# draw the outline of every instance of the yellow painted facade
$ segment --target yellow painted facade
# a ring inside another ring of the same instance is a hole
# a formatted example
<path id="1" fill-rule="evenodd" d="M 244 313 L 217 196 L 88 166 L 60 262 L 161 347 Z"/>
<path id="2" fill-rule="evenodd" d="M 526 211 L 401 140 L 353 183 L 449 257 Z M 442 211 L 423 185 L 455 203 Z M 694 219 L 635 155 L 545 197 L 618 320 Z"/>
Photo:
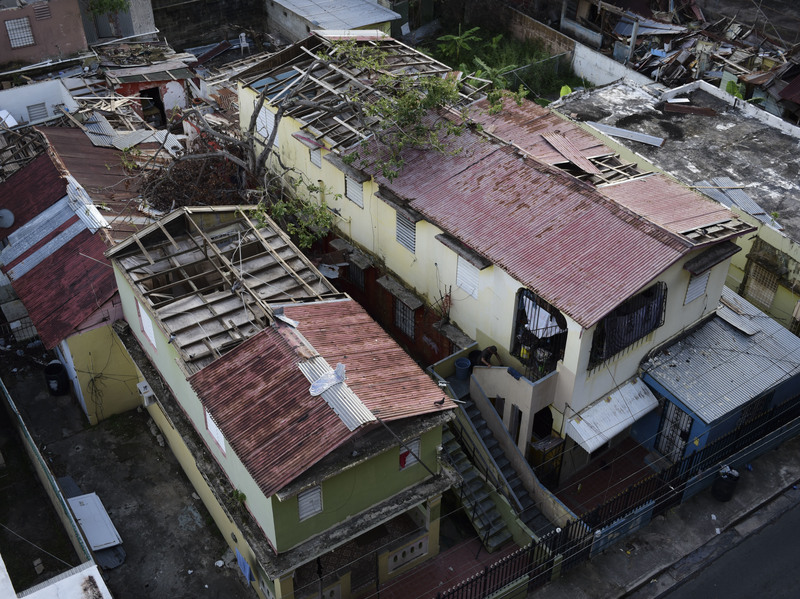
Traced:
<path id="1" fill-rule="evenodd" d="M 319 197 L 337 216 L 335 224 L 340 234 L 376 258 L 382 268 L 393 274 L 429 305 L 446 289 L 452 288 L 451 321 L 481 346 L 497 345 L 503 363 L 521 368 L 519 361 L 510 355 L 516 309 L 517 294 L 524 286 L 501 268 L 492 265 L 480 271 L 477 298 L 458 286 L 457 269 L 460 256 L 435 238 L 444 231 L 424 220 L 417 222 L 415 251 L 411 252 L 397 240 L 397 211 L 376 196 L 377 184 L 371 179 L 363 183 L 363 208 L 347 198 L 344 172 L 325 159 L 326 150 L 322 150 L 321 167 L 314 166 L 309 159 L 309 149 L 292 136 L 300 130 L 300 122 L 286 116 L 278 124 L 279 151 L 283 164 L 294 167 L 315 183 L 319 181 L 326 191 Z M 649 350 L 680 333 L 717 307 L 730 261 L 712 267 L 706 295 L 684 306 L 690 274 L 682 265 L 703 250 L 696 250 L 661 274 L 646 287 L 663 280 L 668 289 L 664 325 L 605 362 L 601 367 L 587 370 L 595 327 L 586 329 L 566 316 L 568 335 L 564 359 L 558 365 L 557 380 L 549 385 L 549 400 L 534 394 L 539 403 L 551 404 L 554 415 L 554 431 L 563 430 L 563 417 L 569 418 L 637 373 L 640 362 Z M 240 90 L 241 123 L 248 124 L 256 96 L 252 89 L 243 86 Z M 534 405 L 526 408 L 526 425 L 530 428 Z M 520 447 L 524 452 L 529 436 L 521 435 Z"/>
<path id="2" fill-rule="evenodd" d="M 113 415 L 127 411 L 141 405 L 141 396 L 136 386 L 138 380 L 137 369 L 111 325 L 106 325 L 74 335 L 66 340 L 85 403 L 89 422 L 95 424 Z"/>

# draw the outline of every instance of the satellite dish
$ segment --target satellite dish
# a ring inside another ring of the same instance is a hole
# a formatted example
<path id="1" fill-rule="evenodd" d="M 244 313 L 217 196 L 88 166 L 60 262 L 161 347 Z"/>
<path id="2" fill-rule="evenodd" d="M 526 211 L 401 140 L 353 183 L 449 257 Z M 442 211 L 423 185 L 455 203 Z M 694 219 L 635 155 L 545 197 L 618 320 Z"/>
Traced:
<path id="1" fill-rule="evenodd" d="M 12 212 L 7 209 L 0 209 L 0 228 L 8 228 L 12 226 L 14 222 L 14 216 Z"/>

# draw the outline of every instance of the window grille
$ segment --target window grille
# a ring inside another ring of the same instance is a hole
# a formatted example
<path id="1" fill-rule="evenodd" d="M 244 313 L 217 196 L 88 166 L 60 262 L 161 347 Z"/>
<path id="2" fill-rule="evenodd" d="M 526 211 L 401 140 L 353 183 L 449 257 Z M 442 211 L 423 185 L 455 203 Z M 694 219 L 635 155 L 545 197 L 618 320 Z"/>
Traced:
<path id="1" fill-rule="evenodd" d="M 399 299 L 395 298 L 395 325 L 406 335 L 410 338 L 414 339 L 414 311 L 407 305 Z"/>
<path id="2" fill-rule="evenodd" d="M 511 353 L 525 365 L 525 376 L 530 380 L 534 381 L 554 371 L 558 363 L 564 356 L 567 334 L 567 326 L 566 319 L 556 308 L 527 289 L 521 289 L 517 295 L 514 329 L 514 336 L 511 346 Z"/>
<path id="3" fill-rule="evenodd" d="M 321 150 L 322 149 L 318 148 L 309 149 L 310 162 L 316 167 L 321 168 Z"/>
<path id="4" fill-rule="evenodd" d="M 458 286 L 474 298 L 478 298 L 480 270 L 474 265 L 461 256 L 458 256 L 456 277 Z"/>
<path id="5" fill-rule="evenodd" d="M 302 521 L 322 512 L 322 498 L 321 487 L 318 485 L 302 492 L 298 496 L 298 500 L 299 520 Z"/>
<path id="6" fill-rule="evenodd" d="M 415 252 L 415 246 L 416 224 L 412 221 L 400 213 L 396 213 L 396 238 L 398 243 L 413 253 Z"/>
<path id="7" fill-rule="evenodd" d="M 625 349 L 657 328 L 663 325 L 666 305 L 667 287 L 664 282 L 659 282 L 620 305 L 597 325 L 594 333 L 589 363 L 589 368 L 593 368 L 608 359 Z"/>
<path id="8" fill-rule="evenodd" d="M 749 273 L 745 287 L 745 297 L 763 309 L 769 309 L 772 304 L 777 290 L 778 282 L 778 276 L 760 265 L 751 262 L 750 265 Z"/>
<path id="9" fill-rule="evenodd" d="M 366 289 L 365 288 L 365 274 L 364 270 L 355 264 L 349 262 L 348 266 L 347 275 L 348 280 L 355 286 L 362 290 Z"/>
<path id="10" fill-rule="evenodd" d="M 8 20 L 5 23 L 11 47 L 18 48 L 35 45 L 35 42 L 28 17 Z"/>

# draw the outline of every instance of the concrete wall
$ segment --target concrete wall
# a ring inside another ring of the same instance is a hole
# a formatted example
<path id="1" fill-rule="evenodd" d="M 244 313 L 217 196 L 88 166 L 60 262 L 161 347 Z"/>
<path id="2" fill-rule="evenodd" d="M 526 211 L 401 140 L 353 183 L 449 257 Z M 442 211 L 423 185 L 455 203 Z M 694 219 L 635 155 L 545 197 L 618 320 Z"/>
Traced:
<path id="1" fill-rule="evenodd" d="M 583 78 L 594 86 L 604 85 L 623 78 L 643 85 L 652 84 L 652 80 L 645 76 L 629 69 L 624 65 L 584 45 L 530 17 L 508 6 L 505 15 L 510 33 L 516 38 L 522 40 L 536 40 L 541 41 L 552 55 L 568 52 L 572 55 L 572 68 L 576 75 Z"/>
<path id="2" fill-rule="evenodd" d="M 136 386 L 139 379 L 136 367 L 114 332 L 112 326 L 108 325 L 83 333 L 71 336 L 66 341 L 85 403 L 86 411 L 90 424 L 94 424 L 113 415 L 133 409 L 143 402 Z"/>
<path id="3" fill-rule="evenodd" d="M 0 382 L 0 398 L 9 414 L 12 422 L 19 434 L 29 458 L 30 462 L 62 523 L 79 559 L 84 563 L 93 561 L 88 545 L 62 493 L 45 459 L 41 454 L 13 400 L 1 379 Z"/>
<path id="4" fill-rule="evenodd" d="M 0 10 L 0 66 L 10 67 L 10 63 L 35 63 L 48 59 L 62 59 L 87 51 L 87 44 L 82 24 L 78 0 L 47 0 L 50 11 L 50 18 L 36 19 L 34 8 L 38 3 L 32 3 L 20 8 Z M 30 27 L 34 40 L 34 44 L 12 49 L 5 23 L 6 21 L 26 17 L 29 21 Z"/>
<path id="5" fill-rule="evenodd" d="M 268 31 L 277 32 L 290 42 L 300 41 L 308 36 L 312 30 L 322 29 L 318 23 L 307 19 L 282 6 L 279 2 L 272 0 L 265 0 L 265 7 Z M 362 29 L 379 30 L 388 34 L 392 31 L 390 22 L 384 21 L 359 27 L 354 29 Z"/>
<path id="6" fill-rule="evenodd" d="M 63 104 L 65 108 L 71 112 L 78 109 L 78 104 L 71 96 L 60 80 L 55 79 L 34 83 L 0 91 L 0 106 L 12 115 L 19 125 L 30 124 L 38 124 L 62 115 L 60 111 L 57 111 L 56 105 Z M 31 120 L 26 107 L 45 102 L 47 115 L 44 119 Z M 4 30 L 0 29 L 0 40 Z"/>
<path id="7" fill-rule="evenodd" d="M 179 51 L 189 47 L 236 39 L 240 33 L 246 29 L 255 32 L 263 31 L 266 27 L 263 0 L 152 0 L 152 8 L 155 25 L 173 48 Z M 261 47 L 250 49 L 254 52 L 261 51 Z"/>

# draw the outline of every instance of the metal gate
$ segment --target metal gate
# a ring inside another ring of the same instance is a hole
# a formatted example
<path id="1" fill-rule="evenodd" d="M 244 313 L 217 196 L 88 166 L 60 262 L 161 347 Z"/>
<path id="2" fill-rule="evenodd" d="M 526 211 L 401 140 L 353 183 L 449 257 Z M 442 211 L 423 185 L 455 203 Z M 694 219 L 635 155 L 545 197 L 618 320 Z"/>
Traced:
<path id="1" fill-rule="evenodd" d="M 666 401 L 655 445 L 657 450 L 674 463 L 682 459 L 684 455 L 693 421 L 691 417 L 674 403 Z"/>

